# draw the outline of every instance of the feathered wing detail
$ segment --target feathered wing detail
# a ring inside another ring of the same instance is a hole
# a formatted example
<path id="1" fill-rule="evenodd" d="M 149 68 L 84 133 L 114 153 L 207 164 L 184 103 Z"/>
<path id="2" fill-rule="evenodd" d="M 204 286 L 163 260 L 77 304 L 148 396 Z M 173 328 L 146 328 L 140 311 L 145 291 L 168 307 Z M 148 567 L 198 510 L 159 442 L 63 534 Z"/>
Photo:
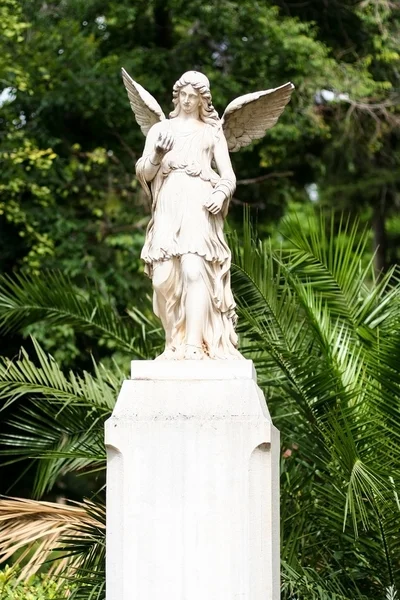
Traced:
<path id="1" fill-rule="evenodd" d="M 134 113 L 136 120 L 140 127 L 143 134 L 147 136 L 148 132 L 153 125 L 160 121 L 164 120 L 165 116 L 160 106 L 153 96 L 148 92 L 139 84 L 130 77 L 126 70 L 122 68 L 122 75 L 125 87 L 127 91 L 131 107 Z"/>
<path id="2" fill-rule="evenodd" d="M 241 96 L 232 101 L 226 108 L 222 118 L 222 125 L 228 145 L 229 151 L 234 152 L 238 151 L 241 147 L 249 145 L 253 140 L 260 139 L 265 135 L 266 131 L 274 126 L 290 99 L 294 86 L 293 84 L 289 82 L 277 88 L 252 93 Z"/>

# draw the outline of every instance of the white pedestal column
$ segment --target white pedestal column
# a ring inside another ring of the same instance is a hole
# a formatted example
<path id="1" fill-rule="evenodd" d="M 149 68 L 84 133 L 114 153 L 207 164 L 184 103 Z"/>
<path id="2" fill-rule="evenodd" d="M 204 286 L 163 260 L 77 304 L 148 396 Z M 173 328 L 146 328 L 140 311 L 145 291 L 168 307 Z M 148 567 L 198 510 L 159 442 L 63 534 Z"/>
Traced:
<path id="1" fill-rule="evenodd" d="M 279 432 L 272 424 L 264 398 L 256 383 L 252 361 L 133 361 L 131 379 L 124 382 L 113 413 L 106 423 L 107 471 L 107 600 L 278 600 L 280 596 L 279 551 Z"/>

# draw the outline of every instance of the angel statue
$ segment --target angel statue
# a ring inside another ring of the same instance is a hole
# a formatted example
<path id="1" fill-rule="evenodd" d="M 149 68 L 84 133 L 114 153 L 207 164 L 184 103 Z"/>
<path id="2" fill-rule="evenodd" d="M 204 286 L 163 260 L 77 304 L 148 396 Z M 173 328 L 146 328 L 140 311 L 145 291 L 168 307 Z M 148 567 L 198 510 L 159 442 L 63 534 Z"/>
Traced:
<path id="1" fill-rule="evenodd" d="M 157 101 L 123 69 L 122 76 L 136 120 L 146 138 L 143 156 L 136 162 L 136 174 L 152 204 L 152 214 L 141 255 L 145 263 L 145 272 L 153 279 L 153 310 L 161 320 L 166 336 L 165 351 L 157 358 L 168 359 L 243 359 L 237 348 L 235 301 L 232 294 L 230 280 L 231 253 L 223 235 L 223 225 L 235 187 L 236 181 L 229 154 L 264 136 L 265 132 L 275 124 L 289 101 L 294 86 L 290 83 L 277 88 L 244 95 L 233 100 L 227 107 L 221 120 L 213 106 L 209 80 L 199 71 L 187 71 L 173 86 L 173 100 L 174 107 L 167 120 Z"/>

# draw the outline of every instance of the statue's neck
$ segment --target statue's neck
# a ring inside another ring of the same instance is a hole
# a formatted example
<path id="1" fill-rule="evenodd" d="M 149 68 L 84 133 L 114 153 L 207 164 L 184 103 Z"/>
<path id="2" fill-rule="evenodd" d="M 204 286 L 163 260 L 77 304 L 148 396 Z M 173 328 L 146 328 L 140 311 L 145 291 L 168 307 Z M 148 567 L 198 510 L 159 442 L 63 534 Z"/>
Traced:
<path id="1" fill-rule="evenodd" d="M 199 121 L 200 120 L 200 116 L 199 111 L 198 109 L 191 113 L 186 113 L 182 108 L 176 118 L 183 121 L 189 122 L 193 120 L 195 121 Z"/>
<path id="2" fill-rule="evenodd" d="M 176 133 L 183 132 L 181 133 L 186 133 L 198 131 L 200 129 L 205 125 L 198 117 L 197 119 L 193 117 L 189 118 L 181 118 L 181 114 L 173 119 L 173 128 Z M 187 115 L 184 116 L 187 117 Z"/>

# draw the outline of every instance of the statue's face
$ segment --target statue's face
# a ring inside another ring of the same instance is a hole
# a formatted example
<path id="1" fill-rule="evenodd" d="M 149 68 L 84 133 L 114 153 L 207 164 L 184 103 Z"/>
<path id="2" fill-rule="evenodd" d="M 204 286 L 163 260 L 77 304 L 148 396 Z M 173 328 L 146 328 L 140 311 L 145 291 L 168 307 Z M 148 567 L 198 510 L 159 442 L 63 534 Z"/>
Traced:
<path id="1" fill-rule="evenodd" d="M 201 99 L 200 95 L 191 85 L 187 85 L 179 91 L 179 101 L 181 107 L 185 113 L 190 114 L 196 111 L 199 107 L 201 103 Z"/>

